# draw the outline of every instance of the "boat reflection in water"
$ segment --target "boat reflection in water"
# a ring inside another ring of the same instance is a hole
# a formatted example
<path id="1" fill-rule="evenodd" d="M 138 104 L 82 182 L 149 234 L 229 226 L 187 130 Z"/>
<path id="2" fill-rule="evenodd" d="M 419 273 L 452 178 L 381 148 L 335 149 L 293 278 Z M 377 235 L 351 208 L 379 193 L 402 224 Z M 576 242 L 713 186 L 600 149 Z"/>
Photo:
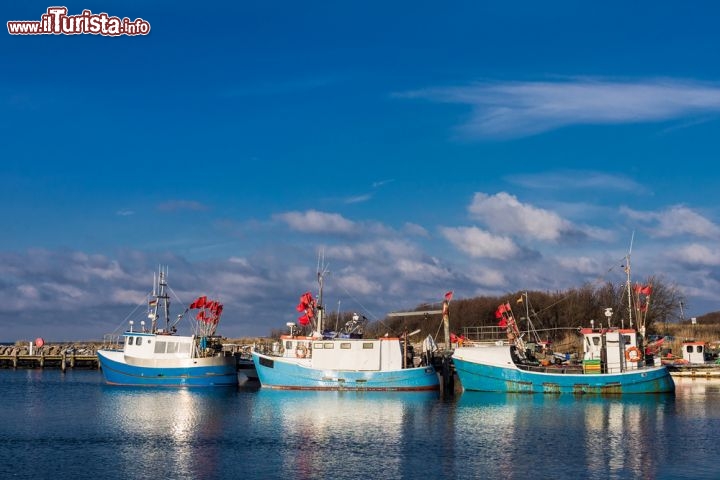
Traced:
<path id="1" fill-rule="evenodd" d="M 440 405 L 438 392 L 390 392 L 318 391 L 284 391 L 261 388 L 257 393 L 250 416 L 259 443 L 276 443 L 277 465 L 272 458 L 267 461 L 265 475 L 272 478 L 287 476 L 294 478 L 360 478 L 381 475 L 385 478 L 405 478 L 413 469 L 414 457 L 428 456 L 434 440 L 428 436 L 426 444 L 417 441 L 434 430 L 428 423 L 445 421 L 433 412 Z"/>
<path id="2" fill-rule="evenodd" d="M 458 402 L 457 419 L 455 430 L 456 455 L 467 459 L 469 469 L 480 471 L 492 478 L 518 478 L 528 471 L 556 471 L 561 478 L 657 478 L 665 476 L 658 468 L 676 447 L 660 439 L 668 428 L 666 418 L 676 406 L 674 396 L 665 394 L 653 395 L 619 396 L 615 398 L 588 396 L 555 396 L 464 392 Z"/>
<path id="3" fill-rule="evenodd" d="M 119 478 L 166 478 L 171 471 L 173 478 L 220 478 L 218 471 L 221 454 L 221 442 L 225 425 L 229 422 L 227 405 L 238 394 L 235 389 L 192 390 L 188 389 L 150 390 L 144 388 L 112 387 L 103 392 L 103 408 L 97 414 L 101 423 L 107 426 L 108 441 L 116 445 L 118 458 L 117 465 L 124 470 Z"/>

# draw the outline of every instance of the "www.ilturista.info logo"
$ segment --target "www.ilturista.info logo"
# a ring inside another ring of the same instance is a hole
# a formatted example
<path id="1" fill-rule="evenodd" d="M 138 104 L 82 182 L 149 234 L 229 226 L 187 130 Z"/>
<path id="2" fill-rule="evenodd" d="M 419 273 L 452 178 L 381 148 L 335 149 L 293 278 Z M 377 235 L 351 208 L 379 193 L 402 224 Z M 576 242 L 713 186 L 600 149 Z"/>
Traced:
<path id="1" fill-rule="evenodd" d="M 42 15 L 40 21 L 7 21 L 8 32 L 12 35 L 39 35 L 52 34 L 59 35 L 90 34 L 112 36 L 126 35 L 130 36 L 139 35 L 147 35 L 150 31 L 150 23 L 140 18 L 132 21 L 127 18 L 121 19 L 115 16 L 110 16 L 106 13 L 93 14 L 90 10 L 84 10 L 78 15 L 67 15 L 67 7 L 49 7 L 46 13 Z"/>

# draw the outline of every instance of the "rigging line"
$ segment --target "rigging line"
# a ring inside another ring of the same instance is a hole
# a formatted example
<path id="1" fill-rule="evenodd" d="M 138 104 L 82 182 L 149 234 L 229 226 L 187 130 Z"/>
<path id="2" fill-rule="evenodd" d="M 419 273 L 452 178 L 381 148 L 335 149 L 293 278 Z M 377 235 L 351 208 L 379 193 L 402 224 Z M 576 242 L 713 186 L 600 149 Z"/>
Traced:
<path id="1" fill-rule="evenodd" d="M 570 298 L 569 292 L 568 294 L 551 304 L 546 307 L 536 311 L 535 315 L 537 318 L 539 314 L 544 312 L 554 307 L 560 303 Z M 590 282 L 592 284 L 600 283 L 602 281 L 607 281 L 606 279 L 607 275 L 617 267 L 613 265 L 602 275 L 600 275 Z M 623 261 L 627 258 L 624 257 L 618 261 Z"/>
<path id="2" fill-rule="evenodd" d="M 364 312 L 374 321 L 378 321 L 377 316 L 371 312 L 356 298 L 342 285 L 339 285 L 346 294 L 359 305 Z"/>
<path id="3" fill-rule="evenodd" d="M 568 300 L 570 298 L 569 294 L 564 297 L 563 297 L 544 308 L 541 309 L 533 312 L 536 317 L 539 318 L 539 314 L 544 312 L 554 307 L 564 301 Z"/>
<path id="4" fill-rule="evenodd" d="M 147 303 L 146 301 L 142 301 L 125 317 L 112 333 L 113 334 L 115 334 L 119 332 L 128 321 L 137 311 L 140 307 Z M 150 292 L 145 296 L 150 296 L 152 292 Z"/>
<path id="5" fill-rule="evenodd" d="M 184 319 L 186 319 L 186 315 L 189 311 L 189 309 L 186 305 L 182 314 L 178 315 L 176 319 L 172 323 L 169 327 L 175 327 Z M 178 302 L 182 305 L 184 304 L 180 297 L 176 293 L 168 284 L 166 287 Z M 191 328 L 193 325 L 191 322 L 190 324 Z"/>
<path id="6" fill-rule="evenodd" d="M 183 304 L 182 300 L 180 298 L 172 288 L 168 285 L 166 285 L 166 287 L 171 293 L 174 297 L 179 303 Z"/>
<path id="7" fill-rule="evenodd" d="M 443 326 L 443 321 L 441 317 L 440 323 L 439 321 L 438 329 L 433 339 L 435 342 L 436 343 L 437 343 L 437 339 L 439 336 L 440 330 Z M 448 348 L 448 346 L 445 347 Z"/>

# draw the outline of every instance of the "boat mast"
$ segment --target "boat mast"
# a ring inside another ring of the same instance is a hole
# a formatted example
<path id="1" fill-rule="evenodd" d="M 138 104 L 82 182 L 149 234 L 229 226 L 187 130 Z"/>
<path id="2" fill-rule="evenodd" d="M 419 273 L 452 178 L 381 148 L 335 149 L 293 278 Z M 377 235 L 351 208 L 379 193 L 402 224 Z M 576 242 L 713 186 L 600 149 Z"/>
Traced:
<path id="1" fill-rule="evenodd" d="M 632 249 L 634 238 L 634 230 L 631 237 L 630 247 L 627 255 L 626 256 L 626 263 L 625 267 L 626 277 L 626 286 L 628 298 L 628 307 L 629 327 L 632 328 L 633 326 L 632 309 L 632 297 L 631 274 L 630 257 Z"/>
<path id="2" fill-rule="evenodd" d="M 317 275 L 318 279 L 319 289 L 317 300 L 317 319 L 315 336 L 322 337 L 324 317 L 323 316 L 324 312 L 323 297 L 324 276 L 328 271 L 327 266 L 324 261 L 324 251 L 321 251 L 318 257 Z"/>
<path id="3" fill-rule="evenodd" d="M 163 300 L 164 309 L 165 325 L 165 330 L 168 331 L 169 330 L 170 316 L 170 303 L 169 296 L 166 290 L 167 285 L 167 281 L 166 279 L 168 271 L 168 267 L 165 267 L 164 271 L 160 268 L 159 278 L 160 294 L 159 298 Z"/>
<path id="4" fill-rule="evenodd" d="M 148 313 L 148 317 L 151 321 L 151 327 L 150 332 L 155 334 L 156 330 L 156 324 L 158 316 L 157 313 L 158 304 L 157 303 L 157 279 L 156 274 L 157 273 L 153 272 L 153 281 L 152 300 L 150 304 L 151 306 Z"/>

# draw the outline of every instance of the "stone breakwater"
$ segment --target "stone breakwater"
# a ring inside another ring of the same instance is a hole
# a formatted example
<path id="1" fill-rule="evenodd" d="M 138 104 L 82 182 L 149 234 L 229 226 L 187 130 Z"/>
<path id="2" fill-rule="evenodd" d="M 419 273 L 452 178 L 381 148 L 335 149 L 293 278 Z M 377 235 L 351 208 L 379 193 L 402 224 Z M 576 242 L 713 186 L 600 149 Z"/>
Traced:
<path id="1" fill-rule="evenodd" d="M 90 343 L 69 343 L 47 344 L 41 347 L 31 346 L 29 342 L 19 342 L 15 345 L 9 346 L 0 346 L 0 368 L 59 368 L 63 371 L 67 368 L 99 368 L 97 356 L 98 345 Z"/>
<path id="2" fill-rule="evenodd" d="M 51 356 L 64 354 L 68 355 L 95 355 L 99 345 L 83 343 L 63 343 L 61 344 L 44 345 L 41 347 L 33 346 L 32 351 L 32 355 L 47 355 Z M 30 351 L 29 342 L 25 342 L 25 345 L 0 346 L 0 356 L 25 355 L 31 355 Z"/>

